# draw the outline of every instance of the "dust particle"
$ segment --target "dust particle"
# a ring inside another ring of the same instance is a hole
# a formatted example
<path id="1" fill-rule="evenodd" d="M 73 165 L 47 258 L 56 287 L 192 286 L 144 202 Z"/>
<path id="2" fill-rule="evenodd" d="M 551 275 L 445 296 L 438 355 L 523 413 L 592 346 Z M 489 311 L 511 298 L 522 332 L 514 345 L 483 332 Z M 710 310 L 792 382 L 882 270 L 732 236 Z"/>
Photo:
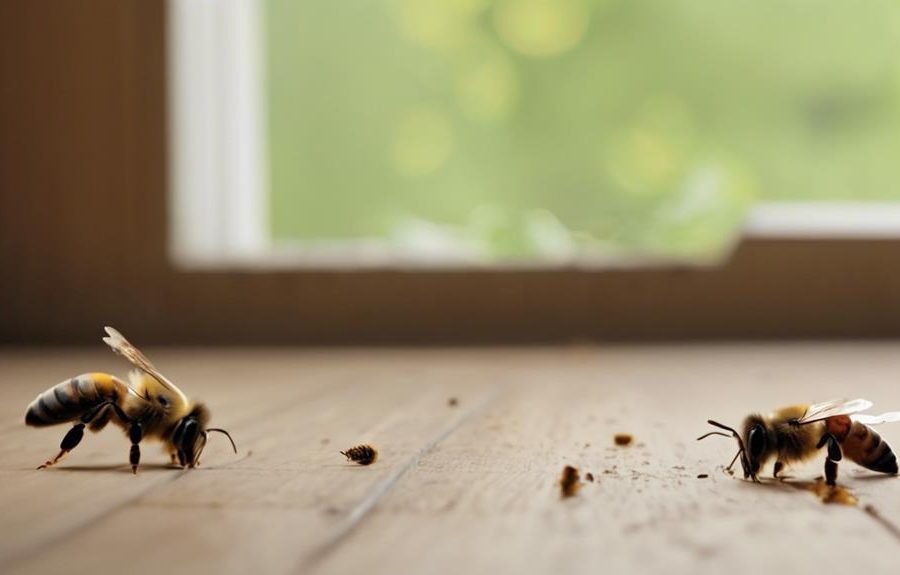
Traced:
<path id="1" fill-rule="evenodd" d="M 625 433 L 619 433 L 614 435 L 614 443 L 618 446 L 627 446 L 631 444 L 633 440 L 633 436 L 629 434 Z"/>
<path id="2" fill-rule="evenodd" d="M 559 482 L 561 490 L 561 498 L 568 498 L 576 495 L 581 485 L 580 477 L 578 469 L 567 464 L 564 468 Z"/>
<path id="3" fill-rule="evenodd" d="M 586 474 L 586 479 L 588 482 L 592 482 L 594 481 L 594 477 L 592 473 L 590 473 L 590 472 Z"/>
<path id="4" fill-rule="evenodd" d="M 448 399 L 447 404 L 450 407 L 454 407 L 458 406 L 459 402 L 457 397 L 452 397 Z"/>
<path id="5" fill-rule="evenodd" d="M 697 477 L 699 479 L 705 479 L 709 477 L 709 475 L 707 474 L 698 474 Z"/>

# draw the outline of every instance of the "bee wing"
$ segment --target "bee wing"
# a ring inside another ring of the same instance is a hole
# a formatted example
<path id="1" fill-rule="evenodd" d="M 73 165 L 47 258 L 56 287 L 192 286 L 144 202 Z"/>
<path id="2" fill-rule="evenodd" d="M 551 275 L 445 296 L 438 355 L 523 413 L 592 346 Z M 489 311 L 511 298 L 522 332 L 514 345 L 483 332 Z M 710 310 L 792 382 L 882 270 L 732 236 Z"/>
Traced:
<path id="1" fill-rule="evenodd" d="M 126 384 L 127 390 L 133 395 L 143 400 L 148 401 L 150 400 L 146 387 L 143 380 L 146 372 L 138 369 L 132 369 L 128 375 L 128 381 Z"/>
<path id="2" fill-rule="evenodd" d="M 884 423 L 888 423 L 900 421 L 900 411 L 896 411 L 894 412 L 890 412 L 878 415 L 866 414 L 856 414 L 851 416 L 851 420 L 867 425 L 875 425 Z"/>
<path id="3" fill-rule="evenodd" d="M 184 398 L 184 395 L 178 387 L 167 378 L 160 373 L 143 353 L 126 340 L 124 336 L 114 328 L 108 326 L 104 328 L 108 336 L 102 339 L 115 353 L 124 357 L 136 367 L 153 377 L 172 392 Z"/>
<path id="4" fill-rule="evenodd" d="M 804 424 L 822 420 L 830 417 L 853 414 L 868 409 L 873 405 L 872 402 L 864 399 L 838 399 L 812 405 L 808 408 L 803 416 L 799 419 L 797 423 Z"/>

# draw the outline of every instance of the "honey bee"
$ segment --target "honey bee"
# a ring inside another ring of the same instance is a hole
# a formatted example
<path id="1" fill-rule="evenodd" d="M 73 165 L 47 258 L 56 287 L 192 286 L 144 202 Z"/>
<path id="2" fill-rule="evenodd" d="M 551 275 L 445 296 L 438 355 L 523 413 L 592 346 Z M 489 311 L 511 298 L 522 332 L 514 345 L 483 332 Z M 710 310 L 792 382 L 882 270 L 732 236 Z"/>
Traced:
<path id="1" fill-rule="evenodd" d="M 727 468 L 729 472 L 739 458 L 745 477 L 757 482 L 760 468 L 775 457 L 773 476 L 777 478 L 786 465 L 805 460 L 813 456 L 823 447 L 827 447 L 825 466 L 826 484 L 834 486 L 837 478 L 838 464 L 844 455 L 852 461 L 869 470 L 887 474 L 898 474 L 897 458 L 890 447 L 869 425 L 900 421 L 900 411 L 876 415 L 858 413 L 871 407 L 873 402 L 863 399 L 840 399 L 809 405 L 798 405 L 780 409 L 767 416 L 752 413 L 744 421 L 740 435 L 735 429 L 709 419 L 709 424 L 727 431 L 737 440 L 739 450 Z M 729 434 L 714 431 L 701 436 L 698 440 L 714 435 L 729 437 Z"/>
<path id="2" fill-rule="evenodd" d="M 377 449 L 370 445 L 358 445 L 340 453 L 346 457 L 348 461 L 352 461 L 364 466 L 370 465 L 376 461 L 378 457 L 378 453 Z"/>
<path id="3" fill-rule="evenodd" d="M 59 453 L 37 468 L 42 469 L 56 464 L 80 443 L 86 426 L 93 432 L 101 431 L 111 421 L 125 430 L 131 442 L 129 460 L 135 475 L 141 459 L 140 442 L 146 438 L 162 440 L 173 464 L 177 463 L 183 467 L 197 467 L 210 432 L 222 433 L 227 436 L 236 454 L 237 449 L 229 433 L 223 429 L 207 427 L 210 416 L 208 409 L 202 404 L 189 400 L 177 386 L 159 372 L 144 355 L 113 328 L 106 327 L 105 343 L 139 369 L 130 371 L 128 383 L 106 373 L 87 373 L 62 382 L 40 394 L 28 407 L 25 418 L 26 425 L 40 427 L 75 422 L 62 440 Z"/>

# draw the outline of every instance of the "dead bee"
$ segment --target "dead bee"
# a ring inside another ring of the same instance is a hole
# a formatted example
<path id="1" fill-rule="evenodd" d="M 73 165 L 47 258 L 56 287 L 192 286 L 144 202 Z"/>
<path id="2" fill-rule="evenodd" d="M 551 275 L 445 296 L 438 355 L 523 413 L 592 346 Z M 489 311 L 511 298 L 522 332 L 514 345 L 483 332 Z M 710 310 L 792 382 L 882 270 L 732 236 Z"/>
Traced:
<path id="1" fill-rule="evenodd" d="M 798 405 L 780 409 L 767 416 L 752 414 L 744 420 L 742 435 L 732 428 L 708 419 L 709 424 L 727 431 L 737 439 L 739 450 L 725 471 L 730 472 L 739 458 L 746 477 L 758 482 L 759 469 L 775 456 L 774 473 L 776 479 L 786 464 L 808 459 L 823 447 L 827 447 L 827 457 L 825 463 L 825 478 L 828 485 L 835 486 L 838 464 L 844 455 L 861 466 L 874 471 L 889 474 L 898 474 L 898 466 L 896 457 L 887 443 L 869 425 L 900 421 L 900 412 L 872 415 L 858 413 L 872 406 L 870 401 L 863 399 L 848 400 L 842 399 L 810 405 Z M 698 440 L 714 435 L 730 436 L 722 432 L 714 431 L 701 436 Z"/>
<path id="2" fill-rule="evenodd" d="M 561 498 L 567 498 L 576 495 L 581 486 L 579 471 L 572 466 L 566 465 L 563 470 L 562 475 L 559 482 L 561 490 Z"/>
<path id="3" fill-rule="evenodd" d="M 366 466 L 375 462 L 378 457 L 378 453 L 377 449 L 370 445 L 358 445 L 340 453 L 346 457 L 348 461 L 352 461 L 361 465 Z"/>
<path id="4" fill-rule="evenodd" d="M 128 383 L 106 373 L 87 373 L 62 382 L 40 394 L 28 407 L 25 419 L 27 425 L 40 427 L 75 422 L 62 441 L 59 453 L 37 469 L 53 466 L 78 445 L 83 436 L 85 426 L 95 433 L 111 422 L 123 428 L 128 434 L 131 444 L 129 460 L 135 474 L 141 457 L 139 443 L 145 438 L 154 438 L 163 441 L 173 463 L 177 462 L 183 467 L 196 467 L 210 431 L 227 435 L 236 454 L 236 447 L 228 432 L 222 429 L 206 427 L 210 417 L 208 409 L 202 404 L 189 400 L 177 386 L 160 373 L 140 351 L 132 345 L 115 329 L 106 326 L 103 341 L 139 369 L 131 372 Z"/>
<path id="5" fill-rule="evenodd" d="M 614 436 L 614 443 L 618 446 L 626 446 L 632 443 L 633 437 L 629 434 L 623 433 L 619 433 Z"/>

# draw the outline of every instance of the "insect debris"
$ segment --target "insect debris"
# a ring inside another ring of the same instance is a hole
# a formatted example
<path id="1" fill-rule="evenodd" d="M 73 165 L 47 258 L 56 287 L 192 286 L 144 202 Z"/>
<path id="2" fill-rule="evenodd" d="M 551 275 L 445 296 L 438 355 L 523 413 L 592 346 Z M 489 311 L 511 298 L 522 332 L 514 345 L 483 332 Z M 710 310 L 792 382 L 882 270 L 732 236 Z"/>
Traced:
<path id="1" fill-rule="evenodd" d="M 378 457 L 378 452 L 376 448 L 367 444 L 355 446 L 345 451 L 340 451 L 340 453 L 346 457 L 348 461 L 352 461 L 360 465 L 366 466 L 370 465 L 376 461 Z"/>
<path id="2" fill-rule="evenodd" d="M 568 498 L 576 495 L 581 485 L 580 475 L 578 469 L 567 464 L 564 468 L 559 482 L 561 490 L 561 498 Z"/>
<path id="3" fill-rule="evenodd" d="M 625 433 L 618 433 L 614 435 L 614 443 L 618 446 L 627 446 L 631 444 L 633 440 L 633 436 L 629 434 Z"/>

